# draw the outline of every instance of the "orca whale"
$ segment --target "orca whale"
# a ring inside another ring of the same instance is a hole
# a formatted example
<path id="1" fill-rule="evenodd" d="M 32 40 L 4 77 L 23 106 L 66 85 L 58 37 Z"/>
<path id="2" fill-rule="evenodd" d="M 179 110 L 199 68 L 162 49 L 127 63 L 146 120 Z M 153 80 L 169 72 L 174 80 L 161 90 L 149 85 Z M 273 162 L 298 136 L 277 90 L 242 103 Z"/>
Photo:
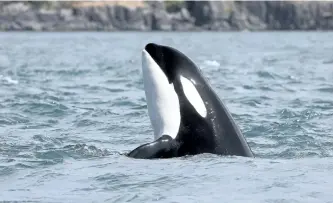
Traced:
<path id="1" fill-rule="evenodd" d="M 192 60 L 181 52 L 174 48 L 153 43 L 148 43 L 142 51 L 142 69 L 145 93 L 147 104 L 149 117 L 153 128 L 155 138 L 153 142 L 142 145 L 127 154 L 128 157 L 146 159 L 179 157 L 189 155 L 194 155 L 204 153 L 208 153 L 220 155 L 233 155 L 238 156 L 253 157 L 253 154 L 246 140 L 226 107 L 204 77 L 201 71 Z"/>

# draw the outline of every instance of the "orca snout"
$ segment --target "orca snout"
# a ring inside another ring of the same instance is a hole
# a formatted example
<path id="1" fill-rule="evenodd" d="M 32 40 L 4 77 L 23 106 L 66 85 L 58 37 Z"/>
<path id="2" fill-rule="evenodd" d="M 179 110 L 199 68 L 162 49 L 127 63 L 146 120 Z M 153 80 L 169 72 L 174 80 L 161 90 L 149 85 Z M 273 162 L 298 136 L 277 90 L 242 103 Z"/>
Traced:
<path id="1" fill-rule="evenodd" d="M 149 53 L 152 53 L 157 51 L 158 45 L 154 43 L 149 43 L 145 46 L 145 50 Z"/>
<path id="2" fill-rule="evenodd" d="M 159 64 L 163 59 L 163 52 L 162 47 L 154 43 L 148 43 L 145 47 L 145 51 L 148 52 L 151 57 Z"/>

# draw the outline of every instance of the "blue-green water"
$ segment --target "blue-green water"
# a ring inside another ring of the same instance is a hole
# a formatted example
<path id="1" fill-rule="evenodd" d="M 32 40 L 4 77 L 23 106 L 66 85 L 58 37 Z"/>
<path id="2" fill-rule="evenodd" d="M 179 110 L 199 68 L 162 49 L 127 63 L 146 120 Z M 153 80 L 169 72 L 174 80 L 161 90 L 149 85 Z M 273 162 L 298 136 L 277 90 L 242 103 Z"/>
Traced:
<path id="1" fill-rule="evenodd" d="M 333 156 L 333 33 L 282 33 L 188 33 L 0 33 L 0 201 L 69 202 L 213 202 L 333 202 Z M 225 157 L 207 154 L 162 160 L 134 160 L 121 155 L 154 138 L 147 112 L 141 74 L 141 51 L 147 42 L 155 42 L 173 46 L 190 56 L 200 67 L 230 111 L 246 137 L 257 158 Z"/>

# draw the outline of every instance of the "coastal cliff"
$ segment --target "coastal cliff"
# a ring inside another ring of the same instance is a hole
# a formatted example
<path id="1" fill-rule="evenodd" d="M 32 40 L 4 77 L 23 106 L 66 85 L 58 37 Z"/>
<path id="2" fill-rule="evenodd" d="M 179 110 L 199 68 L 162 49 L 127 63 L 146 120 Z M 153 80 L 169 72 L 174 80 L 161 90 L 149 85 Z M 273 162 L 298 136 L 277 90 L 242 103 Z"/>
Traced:
<path id="1" fill-rule="evenodd" d="M 18 31 L 22 30 L 39 31 L 113 31 L 124 30 L 147 31 L 187 31 L 202 30 L 223 31 L 246 30 L 256 31 L 257 30 L 333 30 L 333 2 L 327 1 L 244 1 L 240 2 L 234 1 L 134 1 L 92 2 L 59 2 L 0 2 L 0 31 Z"/>

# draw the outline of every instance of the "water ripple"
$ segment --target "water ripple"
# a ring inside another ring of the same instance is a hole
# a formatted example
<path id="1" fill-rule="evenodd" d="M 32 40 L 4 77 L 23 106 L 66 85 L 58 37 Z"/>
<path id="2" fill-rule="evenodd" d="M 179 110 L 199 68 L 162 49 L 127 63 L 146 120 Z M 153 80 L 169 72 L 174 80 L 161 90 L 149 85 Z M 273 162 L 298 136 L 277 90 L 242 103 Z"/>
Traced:
<path id="1" fill-rule="evenodd" d="M 222 202 L 245 202 L 250 199 L 254 202 L 331 202 L 331 172 L 333 168 L 333 131 L 332 122 L 333 112 L 332 85 L 333 75 L 331 49 L 331 33 L 178 33 L 83 33 L 0 33 L 0 61 L 0 175 L 1 201 L 82 202 L 123 202 L 127 201 L 144 202 Z M 139 145 L 153 140 L 153 133 L 148 115 L 141 70 L 141 50 L 148 41 L 165 43 L 180 49 L 200 65 L 202 71 L 230 111 L 246 137 L 256 158 L 226 157 L 207 154 L 162 160 L 135 160 L 124 155 Z M 280 197 L 282 193 L 291 196 Z"/>

